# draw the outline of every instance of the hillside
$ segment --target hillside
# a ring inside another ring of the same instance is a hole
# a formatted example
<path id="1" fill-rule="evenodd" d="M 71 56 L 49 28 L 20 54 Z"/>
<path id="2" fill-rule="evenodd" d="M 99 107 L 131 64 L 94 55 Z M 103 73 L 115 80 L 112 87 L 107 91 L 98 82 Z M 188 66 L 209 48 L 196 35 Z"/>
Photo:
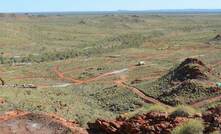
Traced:
<path id="1" fill-rule="evenodd" d="M 158 13 L 150 14 L 143 13 L 139 14 L 112 14 L 100 13 L 98 14 L 53 14 L 49 15 L 29 14 L 0 14 L 0 77 L 4 81 L 4 85 L 0 85 L 0 128 L 7 128 L 6 131 L 10 131 L 12 126 L 17 131 L 19 127 L 23 128 L 38 129 L 32 127 L 38 124 L 48 131 L 69 131 L 69 127 L 88 129 L 89 127 L 88 123 L 96 123 L 97 119 L 108 123 L 115 120 L 119 117 L 125 117 L 123 131 L 137 120 L 136 114 L 142 115 L 142 120 L 138 115 L 138 121 L 143 121 L 143 118 L 152 118 L 148 111 L 152 106 L 156 107 L 160 106 L 159 110 L 166 109 L 174 109 L 177 104 L 183 104 L 190 105 L 201 112 L 207 111 L 210 108 L 216 107 L 221 104 L 221 91 L 219 87 L 221 64 L 221 46 L 217 43 L 209 44 L 209 40 L 219 40 L 218 36 L 221 32 L 221 18 L 220 14 L 176 14 L 166 13 L 162 14 Z M 166 119 L 172 122 L 175 120 L 167 117 Z M 148 124 L 148 126 L 158 126 L 154 124 Z M 143 124 L 141 126 L 137 128 L 143 128 Z M 52 124 L 48 123 L 52 120 Z"/>
<path id="2" fill-rule="evenodd" d="M 197 59 L 193 58 L 187 58 L 179 65 L 171 69 L 170 70 L 167 74 L 160 78 L 156 81 L 147 86 L 151 86 L 149 90 L 156 93 L 152 96 L 166 103 L 171 105 L 184 104 L 190 104 L 196 101 L 197 101 L 214 96 L 219 95 L 220 91 L 221 92 L 219 87 L 217 87 L 216 82 L 220 82 L 220 74 L 214 70 L 208 67 L 201 61 Z M 144 91 L 147 91 L 145 90 L 143 91 L 147 94 L 149 93 Z"/>

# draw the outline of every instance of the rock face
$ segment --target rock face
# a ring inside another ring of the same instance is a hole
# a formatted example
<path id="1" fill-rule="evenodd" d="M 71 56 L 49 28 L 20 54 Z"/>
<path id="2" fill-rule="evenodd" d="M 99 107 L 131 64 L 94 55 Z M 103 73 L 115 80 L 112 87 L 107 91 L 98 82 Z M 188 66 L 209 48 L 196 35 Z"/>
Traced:
<path id="1" fill-rule="evenodd" d="M 88 123 L 89 129 L 85 130 L 84 128 L 80 128 L 78 124 L 73 121 L 69 121 L 55 115 L 51 114 L 37 114 L 20 111 L 12 111 L 0 116 L 0 133 L 6 134 L 15 132 L 18 134 L 27 134 L 31 133 L 40 134 L 44 133 L 51 134 L 57 133 L 56 134 L 70 133 L 79 134 L 89 134 L 87 133 L 94 134 L 170 134 L 174 128 L 192 119 L 201 119 L 204 123 L 205 128 L 203 133 L 206 134 L 216 131 L 221 131 L 221 106 L 217 106 L 219 107 L 208 109 L 202 116 L 201 113 L 197 113 L 191 116 L 177 116 L 179 115 L 174 116 L 165 112 L 151 112 L 141 115 L 137 115 L 128 119 L 120 117 L 115 120 L 110 121 L 106 120 L 98 119 L 93 123 Z"/>
<path id="2" fill-rule="evenodd" d="M 217 88 L 216 84 L 215 82 L 220 80 L 219 77 L 220 77 L 219 73 L 215 71 L 216 70 L 210 68 L 200 60 L 195 58 L 187 58 L 177 66 L 172 69 L 165 75 L 153 83 L 150 90 L 155 90 L 157 94 L 155 98 L 167 104 L 171 105 L 186 104 L 190 104 L 207 98 L 208 96 L 213 97 L 218 95 L 221 90 L 221 89 Z"/>
<path id="3" fill-rule="evenodd" d="M 136 79 L 132 81 L 131 84 L 137 84 L 142 82 L 142 80 L 138 79 Z"/>
<path id="4" fill-rule="evenodd" d="M 221 35 L 219 34 L 214 37 L 215 38 L 210 39 L 208 43 L 211 45 L 220 44 L 221 42 Z"/>
<path id="5" fill-rule="evenodd" d="M 181 125 L 191 119 L 198 119 L 203 121 L 204 123 L 204 134 L 207 134 L 216 131 L 221 131 L 221 106 L 217 106 L 219 107 L 209 109 L 202 115 L 199 113 L 194 114 L 196 115 L 183 117 L 169 115 L 168 113 L 164 112 L 152 112 L 141 115 L 137 115 L 128 119 L 122 118 L 117 118 L 116 120 L 112 121 L 98 119 L 95 123 L 90 123 L 89 126 L 90 130 L 92 130 L 92 134 L 170 134 L 174 128 L 180 125 Z"/>
<path id="6" fill-rule="evenodd" d="M 5 85 L 5 83 L 3 79 L 1 77 L 0 79 L 1 85 Z"/>
<path id="7" fill-rule="evenodd" d="M 207 133 L 215 131 L 221 131 L 221 106 L 217 106 L 219 107 L 209 109 L 208 111 L 203 114 L 203 119 L 206 123 L 207 124 L 207 128 L 205 130 L 206 134 Z"/>
<path id="8" fill-rule="evenodd" d="M 217 36 L 213 38 L 213 41 L 221 41 L 221 35 L 219 33 Z"/>
<path id="9" fill-rule="evenodd" d="M 188 58 L 182 62 L 173 72 L 172 79 L 174 81 L 183 81 L 192 79 L 207 80 L 208 80 L 208 76 L 207 75 L 211 70 L 207 67 L 206 66 L 203 62 L 197 59 L 193 58 Z"/>
<path id="10" fill-rule="evenodd" d="M 98 119 L 94 124 L 89 124 L 89 127 L 96 133 L 118 134 L 170 134 L 173 128 L 189 120 L 185 117 L 179 117 L 173 118 L 168 115 L 168 113 L 162 112 L 151 112 L 143 115 L 138 115 L 129 119 L 118 118 L 116 121 L 107 121 Z"/>

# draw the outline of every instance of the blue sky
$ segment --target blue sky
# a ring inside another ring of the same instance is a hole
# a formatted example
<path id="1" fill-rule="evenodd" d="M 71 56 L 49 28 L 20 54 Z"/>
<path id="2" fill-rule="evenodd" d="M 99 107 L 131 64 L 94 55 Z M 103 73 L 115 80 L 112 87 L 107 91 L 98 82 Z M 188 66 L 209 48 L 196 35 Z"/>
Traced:
<path id="1" fill-rule="evenodd" d="M 221 9 L 221 0 L 1 0 L 0 3 L 0 12 L 30 12 L 51 11 L 102 11 L 123 10 L 144 10 L 165 9 Z"/>

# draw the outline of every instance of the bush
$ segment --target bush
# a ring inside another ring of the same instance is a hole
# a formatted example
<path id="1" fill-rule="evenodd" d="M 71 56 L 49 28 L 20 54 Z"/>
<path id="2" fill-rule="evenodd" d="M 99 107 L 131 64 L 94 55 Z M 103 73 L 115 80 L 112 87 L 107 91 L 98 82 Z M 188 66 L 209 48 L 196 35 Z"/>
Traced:
<path id="1" fill-rule="evenodd" d="M 192 120 L 194 119 L 190 120 L 182 125 L 175 128 L 172 132 L 172 134 L 203 134 L 204 127 L 202 121 L 198 120 Z"/>
<path id="2" fill-rule="evenodd" d="M 111 112 L 116 113 L 122 113 L 134 111 L 136 109 L 141 107 L 142 106 L 142 102 L 141 99 L 136 96 L 132 93 L 129 92 L 123 88 L 119 88 L 112 86 L 113 87 L 109 87 L 102 89 L 99 90 L 89 95 L 94 98 L 93 99 L 97 100 L 97 104 L 101 106 L 104 109 Z"/>
<path id="3" fill-rule="evenodd" d="M 219 131 L 215 131 L 211 133 L 209 134 L 220 134 L 220 132 Z"/>
<path id="4" fill-rule="evenodd" d="M 0 64 L 4 64 L 4 60 L 3 56 L 0 56 Z"/>
<path id="5" fill-rule="evenodd" d="M 192 116 L 197 113 L 197 112 L 198 111 L 193 108 L 189 106 L 185 106 L 181 105 L 179 106 L 177 106 L 174 111 L 169 115 L 172 117 L 187 117 Z"/>
<path id="6" fill-rule="evenodd" d="M 171 112 L 171 109 L 169 109 L 161 105 L 151 104 L 144 104 L 143 107 L 139 108 L 132 112 L 121 114 L 122 117 L 131 118 L 137 115 L 141 115 L 144 114 L 151 112 Z"/>

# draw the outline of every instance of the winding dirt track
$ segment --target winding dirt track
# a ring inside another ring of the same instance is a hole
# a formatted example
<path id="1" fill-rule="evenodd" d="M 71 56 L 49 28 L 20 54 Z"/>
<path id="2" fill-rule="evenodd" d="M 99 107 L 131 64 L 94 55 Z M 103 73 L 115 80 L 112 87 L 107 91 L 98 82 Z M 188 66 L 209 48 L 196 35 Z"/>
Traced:
<path id="1" fill-rule="evenodd" d="M 163 103 L 158 100 L 153 98 L 154 97 L 150 97 L 145 94 L 139 89 L 135 87 L 131 86 L 130 86 L 123 81 L 122 80 L 118 80 L 114 82 L 119 86 L 120 86 L 124 87 L 128 89 L 133 93 L 140 97 L 143 101 L 147 103 L 158 104 L 162 105 L 166 107 L 170 107 L 170 106 Z"/>
<path id="2" fill-rule="evenodd" d="M 63 72 L 59 71 L 59 66 L 55 66 L 52 70 L 60 79 L 65 80 L 71 82 L 75 84 L 83 84 L 95 81 L 102 78 L 107 77 L 114 75 L 116 75 L 123 72 L 129 70 L 127 69 L 116 70 L 114 71 L 105 73 L 91 78 L 85 80 L 81 80 L 75 79 L 71 77 L 66 77 Z"/>
<path id="3" fill-rule="evenodd" d="M 221 64 L 221 61 L 219 61 L 215 63 L 212 65 L 213 68 Z"/>
<path id="4" fill-rule="evenodd" d="M 59 70 L 59 65 L 57 65 L 53 67 L 52 70 L 61 80 L 67 81 L 77 85 L 82 84 L 88 83 L 104 78 L 119 74 L 120 73 L 123 71 L 127 71 L 135 68 L 138 66 L 132 65 L 130 66 L 126 69 L 117 70 L 110 72 L 105 73 L 94 77 L 83 80 L 76 79 L 71 77 L 65 76 L 65 73 L 67 73 L 67 72 L 63 72 Z M 141 90 L 127 84 L 122 80 L 113 81 L 119 86 L 120 86 L 124 87 L 128 89 L 132 92 L 137 95 L 141 98 L 146 102 L 148 103 L 159 104 L 163 105 L 168 107 L 168 105 L 164 104 L 161 102 L 155 99 L 144 94 Z M 221 95 L 214 97 L 203 100 L 190 104 L 191 106 L 196 107 L 196 108 L 201 107 L 207 104 L 215 102 L 221 100 Z M 152 77 L 146 77 L 142 79 L 145 80 L 149 80 L 153 78 L 158 78 L 158 76 L 154 77 L 150 76 Z M 220 64 L 221 64 L 221 61 L 215 62 L 217 63 L 212 64 L 212 67 L 214 67 Z M 15 78 L 18 79 L 30 79 L 33 77 L 29 76 L 31 77 Z M 72 72 L 74 70 L 72 69 L 71 69 L 67 71 L 70 72 L 68 71 Z M 0 70 L 0 72 L 3 72 L 3 70 Z M 77 70 L 80 69 L 82 68 L 77 68 Z M 46 76 L 45 78 L 47 78 Z"/>
<path id="5" fill-rule="evenodd" d="M 219 101 L 221 100 L 221 95 L 214 97 L 199 101 L 192 104 L 190 105 L 195 108 L 199 108 L 214 102 Z"/>
<path id="6" fill-rule="evenodd" d="M 123 70 L 118 70 L 110 72 L 105 73 L 91 78 L 85 80 L 81 80 L 75 79 L 71 77 L 66 77 L 64 74 L 64 72 L 62 72 L 59 70 L 59 66 L 57 64 L 52 70 L 60 79 L 68 81 L 74 84 L 83 84 L 95 81 L 99 79 L 108 77 L 114 75 L 116 75 L 118 71 L 122 71 Z M 166 107 L 170 107 L 170 106 L 163 103 L 158 100 L 148 96 L 145 94 L 139 89 L 135 87 L 129 85 L 124 82 L 124 80 L 117 80 L 113 82 L 116 84 L 116 85 L 124 87 L 128 89 L 135 94 L 145 101 L 147 103 L 158 104 L 162 105 Z M 221 95 L 219 96 L 215 96 L 217 97 L 210 98 L 191 104 L 192 107 L 194 107 L 198 108 L 210 103 L 212 103 L 221 100 Z M 134 68 L 136 67 L 134 66 L 130 66 L 129 69 Z"/>
<path id="7" fill-rule="evenodd" d="M 75 84 L 82 84 L 87 83 L 98 80 L 99 79 L 110 76 L 115 75 L 124 71 L 126 71 L 129 69 L 123 69 L 110 72 L 102 74 L 92 78 L 90 78 L 86 80 L 78 80 L 70 77 L 66 77 L 63 72 L 59 71 L 59 66 L 55 66 L 52 70 L 60 79 L 65 80 L 66 80 Z M 132 86 L 127 85 L 123 80 L 117 80 L 113 82 L 116 84 L 116 85 L 124 87 L 130 90 L 130 91 L 138 96 L 147 103 L 159 104 L 164 106 L 169 107 L 171 107 L 165 104 L 164 104 L 156 99 L 153 98 L 146 95 L 139 89 Z M 136 66 L 131 66 L 129 67 L 130 69 L 135 67 Z"/>

